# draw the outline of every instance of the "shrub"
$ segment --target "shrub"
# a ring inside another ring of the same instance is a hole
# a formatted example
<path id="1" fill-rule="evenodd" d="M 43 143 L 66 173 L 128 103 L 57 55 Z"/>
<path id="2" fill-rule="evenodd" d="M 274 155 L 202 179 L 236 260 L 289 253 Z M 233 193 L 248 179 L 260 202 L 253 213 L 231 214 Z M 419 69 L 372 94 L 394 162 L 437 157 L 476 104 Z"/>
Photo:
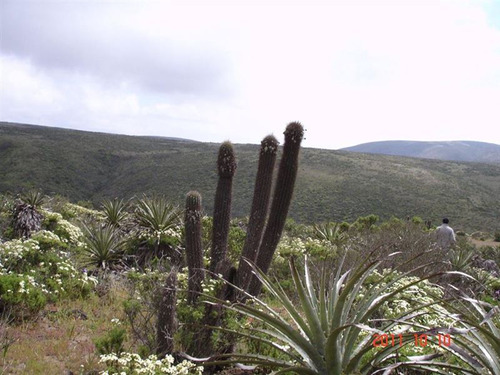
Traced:
<path id="1" fill-rule="evenodd" d="M 107 366 L 107 370 L 102 373 L 102 375 L 109 375 L 113 374 L 128 375 L 144 374 L 153 375 L 171 374 L 200 375 L 203 373 L 203 367 L 197 366 L 186 360 L 176 364 L 175 365 L 173 356 L 167 355 L 164 359 L 159 359 L 156 355 L 152 355 L 143 360 L 140 355 L 133 353 L 124 353 L 116 354 L 101 355 L 99 363 L 103 363 Z"/>
<path id="2" fill-rule="evenodd" d="M 2 278 L 2 295 L 1 302 L 4 310 L 12 309 L 14 318 L 20 318 L 29 313 L 33 313 L 42 308 L 46 301 L 55 301 L 61 298 L 77 298 L 87 296 L 93 289 L 97 282 L 95 278 L 88 276 L 86 272 L 81 272 L 76 269 L 68 253 L 62 250 L 61 241 L 51 232 L 42 231 L 35 234 L 33 239 L 25 240 L 14 240 L 0 244 L 0 278 Z M 56 244 L 55 248 L 49 245 Z"/>
<path id="3" fill-rule="evenodd" d="M 20 319 L 34 315 L 44 308 L 47 300 L 39 286 L 32 276 L 8 274 L 0 274 L 0 314 L 6 313 L 15 319 Z"/>
<path id="4" fill-rule="evenodd" d="M 126 339 L 126 330 L 122 327 L 118 321 L 113 321 L 114 324 L 110 331 L 107 332 L 103 337 L 99 338 L 95 341 L 95 345 L 98 353 L 102 355 L 114 353 L 121 353 L 124 349 L 124 343 Z"/>
<path id="5" fill-rule="evenodd" d="M 342 273 L 342 266 L 337 267 L 332 280 L 328 280 L 329 270 L 323 270 L 319 288 L 315 288 L 307 262 L 305 264 L 304 276 L 300 277 L 293 258 L 290 259 L 290 268 L 299 302 L 295 303 L 260 270 L 253 268 L 268 291 L 281 307 L 279 313 L 262 300 L 254 297 L 253 304 L 236 303 L 232 304 L 218 300 L 213 303 L 223 303 L 227 308 L 264 324 L 265 330 L 250 326 L 231 331 L 233 334 L 255 339 L 268 345 L 281 352 L 288 359 L 266 357 L 253 353 L 227 355 L 243 362 L 281 369 L 282 373 L 289 372 L 332 375 L 358 373 L 369 374 L 376 370 L 393 364 L 395 348 L 373 348 L 370 332 L 389 332 L 400 327 L 399 332 L 407 339 L 412 336 L 407 330 L 413 325 L 411 312 L 436 303 L 422 297 L 420 301 L 416 300 L 410 311 L 403 309 L 394 314 L 397 319 L 379 319 L 376 327 L 369 326 L 376 315 L 385 305 L 401 298 L 401 293 L 415 294 L 414 287 L 424 281 L 418 278 L 406 279 L 406 275 L 389 272 L 382 276 L 375 271 L 380 262 L 368 262 L 346 272 Z M 424 357 L 418 360 L 401 356 L 396 358 L 399 366 L 418 367 L 418 361 L 425 360 L 428 368 L 435 364 Z M 363 288 L 363 283 L 371 277 L 377 286 Z M 449 365 L 440 363 L 444 368 Z"/>

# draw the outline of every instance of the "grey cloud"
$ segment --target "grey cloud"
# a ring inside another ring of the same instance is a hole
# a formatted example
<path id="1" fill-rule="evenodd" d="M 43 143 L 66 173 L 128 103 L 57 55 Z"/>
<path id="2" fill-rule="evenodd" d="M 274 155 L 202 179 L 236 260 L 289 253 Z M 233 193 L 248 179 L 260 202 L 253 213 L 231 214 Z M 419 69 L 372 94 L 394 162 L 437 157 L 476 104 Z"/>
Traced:
<path id="1" fill-rule="evenodd" d="M 228 93 L 230 66 L 224 54 L 211 47 L 210 49 L 198 43 L 180 43 L 173 40 L 177 35 L 163 37 L 147 37 L 134 32 L 117 22 L 115 12 L 109 12 L 107 5 L 76 3 L 58 3 L 21 5 L 23 3 L 5 2 L 2 9 L 0 50 L 5 54 L 10 54 L 29 59 L 38 66 L 47 69 L 63 69 L 96 76 L 111 83 L 129 82 L 145 89 L 165 93 L 196 95 L 223 96 Z"/>

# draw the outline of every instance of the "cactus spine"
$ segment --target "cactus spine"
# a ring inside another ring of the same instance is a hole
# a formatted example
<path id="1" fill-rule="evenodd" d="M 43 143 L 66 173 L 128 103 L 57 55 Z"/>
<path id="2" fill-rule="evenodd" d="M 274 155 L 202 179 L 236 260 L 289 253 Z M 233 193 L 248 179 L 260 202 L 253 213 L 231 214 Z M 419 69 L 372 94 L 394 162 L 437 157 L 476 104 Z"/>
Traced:
<path id="1" fill-rule="evenodd" d="M 292 122 L 287 127 L 284 133 L 285 139 L 283 153 L 280 164 L 269 217 L 262 239 L 261 245 L 255 262 L 257 267 L 261 269 L 264 273 L 267 273 L 282 233 L 292 198 L 294 187 L 298 169 L 298 159 L 301 142 L 303 138 L 304 130 L 301 124 L 297 122 Z M 260 293 L 261 287 L 261 283 L 256 277 L 252 277 L 250 284 L 247 290 L 251 295 L 256 296 Z"/>
<path id="2" fill-rule="evenodd" d="M 278 141 L 272 134 L 262 139 L 258 167 L 255 183 L 254 193 L 245 242 L 239 264 L 237 284 L 243 289 L 247 288 L 252 276 L 251 268 L 245 259 L 255 262 L 262 236 L 264 228 L 268 210 L 274 170 L 278 146 Z"/>
<path id="3" fill-rule="evenodd" d="M 202 222 L 201 224 L 202 212 L 201 195 L 196 191 L 192 191 L 187 194 L 186 200 L 185 221 L 186 255 L 186 259 L 188 267 L 188 303 L 194 304 L 202 290 L 202 283 L 205 273 L 203 265 L 202 232 Z"/>
<path id="4" fill-rule="evenodd" d="M 226 258 L 229 229 L 231 215 L 232 187 L 233 177 L 237 166 L 232 144 L 228 140 L 220 146 L 217 164 L 219 177 L 214 204 L 212 243 L 210 270 L 212 272 L 216 272 L 218 264 Z"/>

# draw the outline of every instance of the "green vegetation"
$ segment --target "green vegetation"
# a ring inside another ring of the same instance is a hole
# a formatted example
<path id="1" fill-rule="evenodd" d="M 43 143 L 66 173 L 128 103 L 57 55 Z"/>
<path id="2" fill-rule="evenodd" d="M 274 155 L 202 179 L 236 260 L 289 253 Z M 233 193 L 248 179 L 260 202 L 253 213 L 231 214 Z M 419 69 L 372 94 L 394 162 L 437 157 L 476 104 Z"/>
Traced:
<path id="1" fill-rule="evenodd" d="M 235 359 L 272 368 L 280 368 L 280 373 L 294 372 L 299 374 L 336 375 L 358 373 L 369 374 L 397 363 L 401 367 L 420 367 L 419 361 L 427 361 L 434 356 L 423 357 L 418 361 L 411 357 L 415 350 L 407 347 L 412 338 L 408 328 L 418 322 L 420 329 L 447 323 L 446 309 L 437 310 L 432 307 L 432 296 L 442 292 L 439 288 L 431 286 L 426 279 L 412 277 L 390 270 L 381 275 L 376 270 L 381 262 L 360 263 L 357 268 L 342 272 L 343 260 L 333 272 L 323 263 L 318 287 L 314 281 L 306 259 L 304 267 L 304 276 L 300 277 L 293 256 L 290 260 L 290 269 L 296 295 L 289 297 L 262 272 L 254 266 L 253 269 L 282 311 L 278 313 L 265 302 L 257 298 L 252 300 L 253 304 L 225 304 L 226 308 L 263 323 L 267 330 L 252 326 L 232 333 L 265 343 L 282 353 L 280 357 L 263 356 L 257 353 L 233 354 L 227 363 L 232 363 Z M 399 348 L 399 357 L 396 362 L 393 355 L 396 349 L 387 345 L 377 350 L 371 333 L 391 332 L 406 343 Z M 442 362 L 434 366 L 450 368 L 456 367 Z M 415 318 L 413 311 L 419 311 L 423 316 Z M 382 311 L 384 319 L 376 319 Z M 431 367 L 434 362 L 427 362 L 427 368 Z M 295 304 L 291 299 L 299 299 Z"/>
<path id="2" fill-rule="evenodd" d="M 285 132 L 285 144 L 273 186 L 276 193 L 269 194 L 266 187 L 276 173 L 267 164 L 256 174 L 270 181 L 256 185 L 250 218 L 231 219 L 232 199 L 239 176 L 251 176 L 242 158 L 235 176 L 237 149 L 226 143 L 220 148 L 219 177 L 213 218 L 203 215 L 201 194 L 192 190 L 185 197 L 185 215 L 167 196 L 153 193 L 98 202 L 103 211 L 93 210 L 87 203 L 74 204 L 57 195 L 25 194 L 19 198 L 0 193 L 0 335 L 2 372 L 43 374 L 70 371 L 82 374 L 197 373 L 232 373 L 237 369 L 225 368 L 237 362 L 257 366 L 254 371 L 266 373 L 272 370 L 309 374 L 370 374 L 376 372 L 411 374 L 417 372 L 499 374 L 498 339 L 500 284 L 500 250 L 495 242 L 476 240 L 492 238 L 488 233 L 461 231 L 457 242 L 450 250 L 436 246 L 432 225 L 415 214 L 404 219 L 368 212 L 351 220 L 341 219 L 305 224 L 286 218 L 294 189 L 300 180 L 302 125 L 291 122 Z M 266 221 L 255 213 L 257 207 L 267 207 Z M 51 342 L 50 346 L 37 346 L 38 338 Z M 263 140 L 259 160 L 269 146 Z M 75 341 L 89 344 L 75 351 Z M 43 339 L 52 333 L 62 332 L 57 338 Z M 328 169 L 325 161 L 317 171 Z M 248 234 L 258 237 L 248 242 Z"/>
<path id="3" fill-rule="evenodd" d="M 374 215 L 367 215 L 349 223 L 321 223 L 310 226 L 288 222 L 270 268 L 278 283 L 260 273 L 265 289 L 259 299 L 227 305 L 243 315 L 224 313 L 225 324 L 212 340 L 233 342 L 237 355 L 231 355 L 232 359 L 264 368 L 315 367 L 314 373 L 321 373 L 321 363 L 314 364 L 314 351 L 321 350 L 316 340 L 336 340 L 336 345 L 325 345 L 324 350 L 342 349 L 331 352 L 343 360 L 336 365 L 346 373 L 370 373 L 375 368 L 394 366 L 406 374 L 405 367 L 437 368 L 458 373 L 481 373 L 486 366 L 495 375 L 497 363 L 491 360 L 497 347 L 498 303 L 500 281 L 480 267 L 489 260 L 498 266 L 499 249 L 484 247 L 478 252 L 464 235 L 455 250 L 447 255 L 432 247 L 432 238 L 420 219 L 382 221 Z M 122 256 L 123 268 L 117 273 L 99 272 L 97 263 L 85 270 L 87 240 L 92 237 L 83 226 L 89 215 L 102 218 L 94 221 L 106 228 L 104 213 L 67 203 L 57 198 L 49 198 L 39 209 L 44 216 L 42 230 L 33 234 L 30 239 L 13 239 L 0 245 L 2 312 L 9 316 L 8 334 L 1 342 L 6 351 L 2 366 L 16 374 L 15 364 L 25 363 L 28 372 L 42 374 L 55 369 L 43 357 L 26 362 L 20 353 L 34 345 L 24 339 L 12 340 L 12 333 L 25 330 L 15 322 L 24 321 L 42 327 L 49 321 L 66 332 L 57 342 L 58 354 L 68 349 L 67 340 L 75 340 L 83 328 L 93 331 L 90 351 L 85 358 L 73 354 L 72 363 L 64 365 L 76 372 L 80 364 L 86 369 L 83 374 L 97 370 L 133 374 L 149 366 L 160 374 L 161 368 L 175 367 L 179 371 L 201 371 L 190 363 L 176 357 L 180 352 L 191 352 L 205 318 L 203 299 L 215 301 L 223 284 L 221 279 L 202 278 L 200 295 L 196 304 L 189 297 L 190 274 L 186 266 L 174 271 L 165 259 L 150 262 L 148 268 L 135 269 L 130 257 Z M 241 221 L 230 222 L 227 258 L 239 261 L 245 238 L 240 232 Z M 190 192 L 186 204 L 197 220 L 203 238 L 210 238 L 211 220 L 200 217 L 200 196 Z M 373 348 L 373 335 L 378 332 L 401 334 L 405 343 L 402 347 Z M 141 250 L 134 239 L 147 229 L 139 225 L 140 231 L 130 230 L 123 245 L 127 255 Z M 162 361 L 155 354 L 159 349 L 157 330 L 168 332 L 167 356 Z M 421 279 L 446 270 L 458 270 L 475 276 L 479 282 L 453 274 L 433 278 L 433 283 Z M 424 349 L 413 345 L 413 332 L 427 332 L 430 342 Z M 452 335 L 454 346 L 440 347 L 435 341 L 437 332 Z M 467 300 L 444 299 L 457 288 L 474 296 Z M 179 324 L 175 331 L 168 327 L 174 314 L 162 314 L 174 303 Z M 289 271 L 288 264 L 295 257 L 301 259 L 305 254 L 309 259 L 307 267 L 299 261 Z M 184 249 L 182 227 L 172 227 L 178 234 L 173 235 Z M 210 245 L 205 243 L 201 248 L 207 268 Z M 428 360 L 425 366 L 414 363 L 416 355 Z M 133 216 L 138 200 L 127 208 L 127 215 Z M 73 319 L 74 314 L 89 317 L 90 321 Z M 204 364 L 206 369 L 217 369 L 213 362 Z M 70 221 L 53 211 L 57 207 Z M 2 209 L 1 215 L 12 215 L 12 211 Z M 392 356 L 397 348 L 399 361 Z M 83 231 L 71 223 L 81 223 Z M 4 201 L 13 200 L 7 196 L 1 196 Z M 465 318 L 457 320 L 457 312 Z M 2 225 L 12 225 L 9 220 Z"/>
<path id="4" fill-rule="evenodd" d="M 217 178 L 215 163 L 218 146 L 214 144 L 172 140 L 166 138 L 134 137 L 51 128 L 0 123 L 0 169 L 2 173 L 0 192 L 10 191 L 15 194 L 24 188 L 42 187 L 45 193 L 65 195 L 73 201 L 92 200 L 97 208 L 103 198 L 128 198 L 154 192 L 163 194 L 174 204 L 183 205 L 185 194 L 195 188 L 204 198 L 204 212 L 212 212 Z M 394 215 L 401 218 L 419 216 L 437 225 L 445 215 L 450 218 L 452 227 L 469 232 L 480 230 L 491 232 L 497 231 L 500 211 L 500 164 L 464 163 L 363 154 L 304 148 L 299 158 L 300 166 L 293 201 L 288 215 L 298 222 L 306 223 L 354 221 L 361 216 L 375 214 L 385 221 Z M 252 190 L 257 169 L 258 145 L 234 145 L 239 167 L 234 180 L 232 213 L 235 218 L 249 215 L 252 197 Z"/>

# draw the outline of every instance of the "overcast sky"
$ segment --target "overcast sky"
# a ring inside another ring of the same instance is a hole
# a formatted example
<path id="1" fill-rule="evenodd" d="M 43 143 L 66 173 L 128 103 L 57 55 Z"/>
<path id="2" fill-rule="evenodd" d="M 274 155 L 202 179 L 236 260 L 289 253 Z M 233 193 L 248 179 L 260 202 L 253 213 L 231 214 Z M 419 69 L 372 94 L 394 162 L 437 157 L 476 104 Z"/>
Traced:
<path id="1" fill-rule="evenodd" d="M 335 149 L 378 140 L 474 140 L 500 144 L 500 0 L 454 1 L 425 0 L 361 1 L 157 1 L 44 1 L 0 0 L 0 120 L 135 135 L 160 135 L 215 142 L 258 143 L 266 134 L 273 133 L 281 140 L 284 128 L 289 121 L 301 121 L 307 130 L 304 146 Z"/>

